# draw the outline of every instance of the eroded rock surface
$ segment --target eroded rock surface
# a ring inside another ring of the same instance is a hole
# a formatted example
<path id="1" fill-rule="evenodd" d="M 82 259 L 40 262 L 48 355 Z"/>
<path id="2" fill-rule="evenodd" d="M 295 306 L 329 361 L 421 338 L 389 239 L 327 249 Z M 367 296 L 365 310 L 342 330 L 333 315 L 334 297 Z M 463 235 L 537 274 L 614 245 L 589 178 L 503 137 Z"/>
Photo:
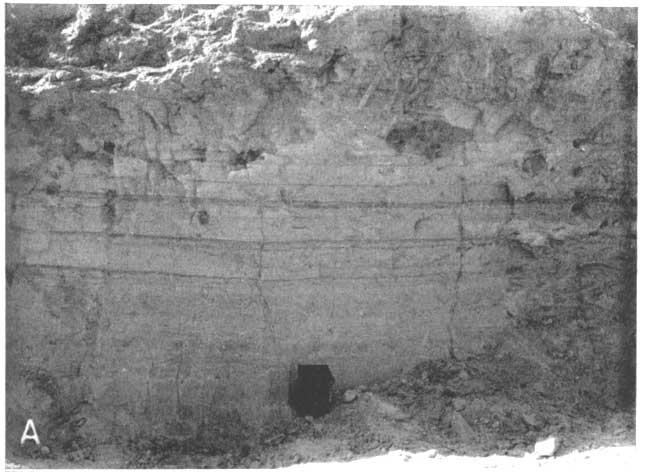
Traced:
<path id="1" fill-rule="evenodd" d="M 620 403 L 632 395 L 635 281 L 636 56 L 634 11 L 519 8 L 485 9 L 431 8 L 92 6 L 7 6 L 6 111 L 8 446 L 18 442 L 27 418 L 33 418 L 47 440 L 69 450 L 94 442 L 149 434 L 207 443 L 222 451 L 285 414 L 289 373 L 297 363 L 328 363 L 341 389 L 386 377 L 428 358 L 466 358 L 494 348 L 567 381 L 576 381 L 590 404 Z"/>

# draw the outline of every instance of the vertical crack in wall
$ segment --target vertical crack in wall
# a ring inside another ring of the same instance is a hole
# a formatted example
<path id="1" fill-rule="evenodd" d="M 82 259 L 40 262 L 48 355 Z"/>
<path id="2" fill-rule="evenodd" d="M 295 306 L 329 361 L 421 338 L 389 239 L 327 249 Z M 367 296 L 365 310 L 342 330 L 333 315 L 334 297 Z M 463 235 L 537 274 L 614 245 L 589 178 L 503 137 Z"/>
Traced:
<path id="1" fill-rule="evenodd" d="M 175 376 L 176 398 L 176 417 L 177 421 L 181 421 L 181 407 L 180 384 L 180 375 L 181 365 L 183 361 L 182 356 L 180 356 L 180 359 L 177 365 Z"/>
<path id="2" fill-rule="evenodd" d="M 267 339 L 271 339 L 272 348 L 276 341 L 275 334 L 273 328 L 273 324 L 271 320 L 271 309 L 264 294 L 262 282 L 263 272 L 263 256 L 266 239 L 264 229 L 264 206 L 262 200 L 261 200 L 259 208 L 260 222 L 260 232 L 261 240 L 258 247 L 258 269 L 255 284 L 258 294 L 261 306 L 261 310 L 264 327 L 264 332 L 269 336 L 263 336 Z"/>
<path id="3" fill-rule="evenodd" d="M 575 279 L 574 281 L 576 293 L 575 299 L 577 314 L 576 314 L 578 319 L 587 321 L 587 313 L 585 308 L 586 304 L 583 289 L 584 291 L 583 276 L 583 269 L 581 261 L 581 258 L 577 256 L 575 259 L 575 271 L 574 275 Z"/>
<path id="4" fill-rule="evenodd" d="M 458 229 L 459 235 L 457 252 L 458 250 L 458 269 L 453 288 L 453 302 L 450 311 L 450 316 L 447 328 L 449 336 L 449 354 L 452 359 L 456 359 L 455 350 L 455 344 L 454 323 L 459 301 L 459 287 L 461 279 L 463 275 L 464 234 L 463 211 L 465 203 L 465 193 L 464 189 L 465 185 L 465 181 L 464 176 L 461 176 L 459 185 L 460 187 L 460 204 L 458 210 Z"/>
<path id="5" fill-rule="evenodd" d="M 152 427 L 153 421 L 154 421 L 153 414 L 152 396 L 151 387 L 151 374 L 154 370 L 154 359 L 149 349 L 150 361 L 150 366 L 147 373 L 146 384 L 146 396 L 144 404 L 143 413 L 146 423 L 146 427 Z"/>
<path id="6" fill-rule="evenodd" d="M 501 194 L 502 192 L 502 197 L 507 204 L 509 209 L 509 215 L 505 221 L 505 225 L 509 223 L 514 219 L 515 215 L 515 198 L 508 182 L 506 180 L 500 184 Z"/>

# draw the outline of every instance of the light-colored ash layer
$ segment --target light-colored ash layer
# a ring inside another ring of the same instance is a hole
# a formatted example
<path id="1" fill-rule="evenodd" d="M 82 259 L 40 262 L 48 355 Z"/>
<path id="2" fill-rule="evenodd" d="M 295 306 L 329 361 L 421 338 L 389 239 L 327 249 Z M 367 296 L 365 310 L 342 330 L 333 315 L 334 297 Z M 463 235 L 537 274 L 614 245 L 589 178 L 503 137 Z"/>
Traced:
<path id="1" fill-rule="evenodd" d="M 6 117 L 8 445 L 19 440 L 26 418 L 33 418 L 50 442 L 64 445 L 67 434 L 88 440 L 135 437 L 141 432 L 184 438 L 231 438 L 290 414 L 286 405 L 289 373 L 297 363 L 328 363 L 341 388 L 378 380 L 428 359 L 475 356 L 487 349 L 502 349 L 530 363 L 537 377 L 575 382 L 590 406 L 624 399 L 634 323 L 635 201 L 636 13 L 628 10 L 422 8 L 95 6 L 8 5 L 7 9 Z M 76 428 L 69 423 L 80 410 L 87 421 Z"/>

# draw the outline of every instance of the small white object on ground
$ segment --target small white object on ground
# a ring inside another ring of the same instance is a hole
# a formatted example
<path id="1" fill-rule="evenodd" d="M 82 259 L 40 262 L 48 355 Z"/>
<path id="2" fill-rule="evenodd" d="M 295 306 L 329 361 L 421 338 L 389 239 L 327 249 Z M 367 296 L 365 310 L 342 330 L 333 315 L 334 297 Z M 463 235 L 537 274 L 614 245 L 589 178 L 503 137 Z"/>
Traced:
<path id="1" fill-rule="evenodd" d="M 536 442 L 534 450 L 534 454 L 538 457 L 550 457 L 554 455 L 559 445 L 559 440 L 555 437 L 550 437 L 544 440 Z"/>
<path id="2" fill-rule="evenodd" d="M 358 392 L 355 390 L 350 389 L 350 390 L 345 391 L 345 392 L 343 396 L 343 401 L 346 403 L 350 403 L 356 400 L 358 396 Z"/>

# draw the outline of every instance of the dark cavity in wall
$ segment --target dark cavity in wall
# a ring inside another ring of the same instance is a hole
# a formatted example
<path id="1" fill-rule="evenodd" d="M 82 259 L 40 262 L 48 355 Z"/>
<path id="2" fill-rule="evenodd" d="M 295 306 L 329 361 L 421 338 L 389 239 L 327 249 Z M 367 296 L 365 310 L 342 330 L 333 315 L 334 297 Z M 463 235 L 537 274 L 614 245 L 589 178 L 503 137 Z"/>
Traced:
<path id="1" fill-rule="evenodd" d="M 522 168 L 523 172 L 527 173 L 533 176 L 535 176 L 547 168 L 547 162 L 543 153 L 540 149 L 535 149 L 526 153 L 522 163 Z"/>
<path id="2" fill-rule="evenodd" d="M 297 371 L 297 378 L 290 387 L 290 394 L 289 403 L 294 409 L 299 416 L 306 416 L 319 417 L 326 414 L 330 411 L 332 404 L 332 387 L 334 383 L 334 378 L 328 366 L 324 364 L 316 365 L 303 365 L 299 364 Z"/>
<path id="3" fill-rule="evenodd" d="M 200 210 L 197 214 L 197 216 L 198 220 L 201 225 L 205 225 L 209 223 L 209 215 L 207 211 L 205 210 Z"/>
<path id="4" fill-rule="evenodd" d="M 579 177 L 583 171 L 583 168 L 580 166 L 576 166 L 571 169 L 571 175 L 574 177 Z"/>
<path id="5" fill-rule="evenodd" d="M 570 210 L 572 214 L 579 216 L 590 217 L 586 210 L 587 204 L 591 197 L 584 191 L 580 189 L 574 189 L 574 203 L 570 206 Z"/>
<path id="6" fill-rule="evenodd" d="M 59 183 L 57 182 L 51 182 L 46 185 L 45 190 L 45 191 L 47 195 L 56 195 L 60 193 L 61 187 Z"/>
<path id="7" fill-rule="evenodd" d="M 449 124 L 439 120 L 422 120 L 420 121 L 409 121 L 395 124 L 387 134 L 385 139 L 389 146 L 399 153 L 406 151 L 411 153 L 420 154 L 429 160 L 433 160 L 442 157 L 443 152 L 457 145 L 465 142 L 472 138 L 472 132 L 466 130 Z"/>
<path id="8" fill-rule="evenodd" d="M 116 206 L 117 194 L 115 190 L 110 189 L 106 191 L 105 196 L 106 200 L 103 206 L 103 210 L 104 220 L 109 227 L 112 227 L 114 224 L 116 216 Z"/>
<path id="9" fill-rule="evenodd" d="M 114 154 L 115 148 L 115 144 L 111 141 L 104 141 L 103 148 L 104 151 L 110 154 Z"/>
<path id="10" fill-rule="evenodd" d="M 263 159 L 262 154 L 262 150 L 253 149 L 249 149 L 244 151 L 239 152 L 232 156 L 229 162 L 230 166 L 235 170 L 245 169 L 249 163 L 254 161 Z"/>
<path id="11" fill-rule="evenodd" d="M 499 189 L 501 199 L 511 206 L 513 207 L 515 202 L 515 198 L 511 189 L 507 182 L 502 182 L 498 184 L 498 191 Z"/>
<path id="12" fill-rule="evenodd" d="M 6 284 L 9 288 L 12 285 L 15 273 L 16 267 L 7 265 L 5 268 L 6 278 Z"/>
<path id="13" fill-rule="evenodd" d="M 203 147 L 196 147 L 192 149 L 193 152 L 195 156 L 195 160 L 198 162 L 205 162 L 206 160 L 206 151 L 207 151 L 206 147 L 201 146 Z"/>
<path id="14" fill-rule="evenodd" d="M 97 162 L 110 169 L 114 164 L 113 154 L 114 152 L 114 144 L 106 141 L 103 146 L 103 151 L 85 151 L 77 142 L 67 142 L 63 149 L 63 157 L 74 166 L 79 160 L 89 160 Z M 112 148 L 112 152 L 108 151 Z"/>

